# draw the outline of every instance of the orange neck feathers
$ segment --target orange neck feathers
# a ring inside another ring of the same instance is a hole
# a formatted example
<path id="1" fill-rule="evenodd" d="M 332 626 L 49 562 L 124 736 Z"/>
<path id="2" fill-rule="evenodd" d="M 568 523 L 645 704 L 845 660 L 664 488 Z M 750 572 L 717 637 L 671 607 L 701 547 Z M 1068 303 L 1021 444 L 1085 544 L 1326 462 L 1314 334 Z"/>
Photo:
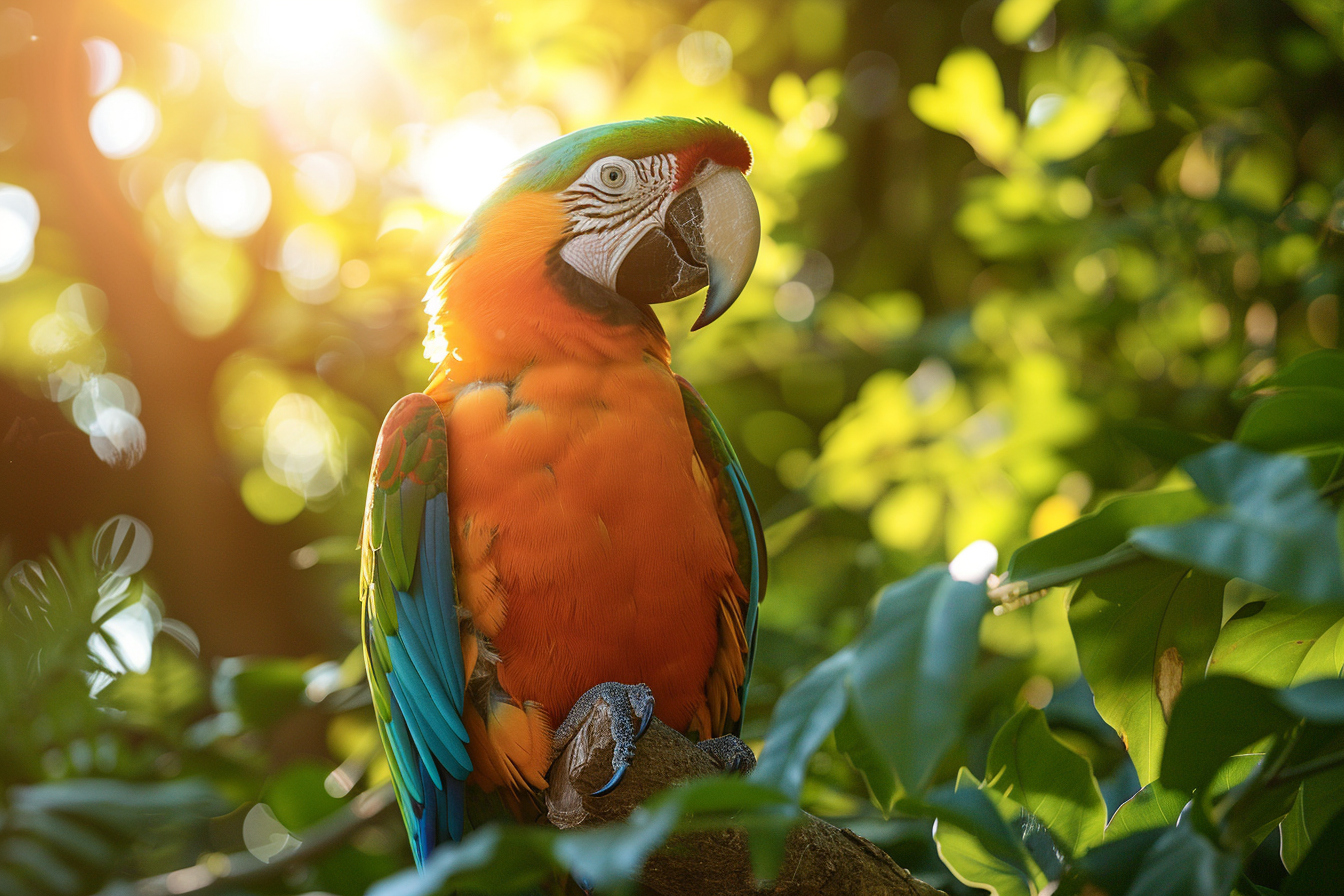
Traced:
<path id="1" fill-rule="evenodd" d="M 451 391 L 472 381 L 510 381 L 532 363 L 573 359 L 591 363 L 636 359 L 646 353 L 668 364 L 671 349 L 653 311 L 603 290 L 602 295 L 612 301 L 600 307 L 571 295 L 555 276 L 559 261 L 555 251 L 569 223 L 556 194 L 524 192 L 495 209 L 467 256 L 451 262 L 434 284 L 439 300 L 431 303 L 431 330 L 440 330 L 447 350 L 431 378 L 431 392 L 441 387 Z"/>

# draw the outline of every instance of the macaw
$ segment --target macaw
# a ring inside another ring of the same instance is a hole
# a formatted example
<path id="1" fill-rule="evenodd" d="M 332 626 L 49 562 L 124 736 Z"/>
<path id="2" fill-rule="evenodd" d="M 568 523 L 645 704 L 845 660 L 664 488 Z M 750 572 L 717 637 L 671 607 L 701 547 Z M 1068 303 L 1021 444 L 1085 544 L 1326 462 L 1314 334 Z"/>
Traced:
<path id="1" fill-rule="evenodd" d="M 428 355 L 437 365 L 424 392 L 405 396 L 391 408 L 377 438 L 361 541 L 362 636 L 377 722 L 417 865 L 478 817 L 507 809 L 522 820 L 542 815 L 554 735 L 571 731 L 597 698 L 612 706 L 613 776 L 599 794 L 617 786 L 651 717 L 693 737 L 726 769 L 754 763 L 739 734 L 767 568 L 760 520 L 740 463 L 719 423 L 691 384 L 671 371 L 669 343 L 651 306 L 709 289 L 694 330 L 720 317 L 744 289 L 761 242 L 759 213 L 745 176 L 753 160 L 746 140 L 725 125 L 705 120 L 660 118 L 593 127 L 563 137 L 522 158 L 500 188 L 467 221 L 430 274 Z"/>

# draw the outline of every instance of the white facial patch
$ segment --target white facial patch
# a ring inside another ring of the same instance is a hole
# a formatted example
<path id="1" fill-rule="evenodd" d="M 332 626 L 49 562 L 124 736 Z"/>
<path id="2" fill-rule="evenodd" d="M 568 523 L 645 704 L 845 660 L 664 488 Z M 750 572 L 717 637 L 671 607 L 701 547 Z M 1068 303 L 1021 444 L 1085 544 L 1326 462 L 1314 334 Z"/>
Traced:
<path id="1" fill-rule="evenodd" d="M 568 188 L 560 194 L 569 212 L 573 236 L 560 248 L 561 257 L 581 274 L 614 291 L 620 265 L 630 250 L 650 231 L 664 225 L 666 210 L 674 198 L 673 187 L 676 182 L 676 161 L 672 155 L 656 155 L 632 161 L 618 156 L 606 157 L 595 162 Z"/>

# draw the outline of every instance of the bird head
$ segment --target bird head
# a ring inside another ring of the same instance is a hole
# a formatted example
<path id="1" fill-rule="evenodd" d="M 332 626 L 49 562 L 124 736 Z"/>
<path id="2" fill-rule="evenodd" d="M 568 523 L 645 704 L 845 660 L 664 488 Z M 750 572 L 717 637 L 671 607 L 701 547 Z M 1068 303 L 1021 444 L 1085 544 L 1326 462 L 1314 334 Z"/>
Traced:
<path id="1" fill-rule="evenodd" d="M 706 303 L 692 330 L 721 317 L 741 293 L 755 264 L 760 242 L 760 214 L 745 176 L 753 161 L 748 143 L 732 129 L 713 121 L 665 117 L 597 126 L 566 135 L 522 157 L 507 180 L 465 226 L 447 260 L 469 251 L 474 235 L 486 227 L 495 211 L 523 193 L 553 194 L 563 216 L 563 231 L 552 249 L 552 260 L 564 288 L 609 291 L 631 302 L 644 305 L 680 299 L 708 286 Z"/>

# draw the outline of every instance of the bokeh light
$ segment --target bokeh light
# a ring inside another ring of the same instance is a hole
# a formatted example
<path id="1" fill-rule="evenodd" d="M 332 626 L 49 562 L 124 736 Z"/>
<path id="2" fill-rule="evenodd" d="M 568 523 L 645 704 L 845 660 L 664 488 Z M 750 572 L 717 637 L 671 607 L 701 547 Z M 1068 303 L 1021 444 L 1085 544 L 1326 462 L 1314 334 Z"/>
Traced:
<path id="1" fill-rule="evenodd" d="M 422 138 L 411 159 L 411 170 L 426 199 L 440 209 L 461 216 L 467 215 L 498 186 L 515 160 L 527 152 L 559 136 L 560 128 L 554 114 L 540 107 L 524 106 L 510 112 L 494 109 L 450 121 L 432 130 Z"/>
<path id="2" fill-rule="evenodd" d="M 347 158 L 334 151 L 305 153 L 294 160 L 296 185 L 304 199 L 312 209 L 320 214 L 329 215 L 340 211 L 349 203 L 354 194 L 356 183 L 356 173 L 353 165 Z"/>
<path id="3" fill-rule="evenodd" d="M 296 71 L 332 70 L 353 64 L 361 51 L 377 43 L 383 25 L 362 0 L 244 0 L 240 3 L 236 37 L 239 46 L 249 58 L 269 66 Z"/>
<path id="4" fill-rule="evenodd" d="M 419 182 L 427 200 L 442 210 L 465 216 L 487 197 L 502 180 L 511 161 L 519 155 L 519 149 L 506 135 L 482 122 L 469 120 L 449 123 L 435 130 L 418 160 Z"/>
<path id="5" fill-rule="evenodd" d="M 137 416 L 142 408 L 138 391 L 130 381 L 117 375 L 98 375 L 87 379 L 73 400 L 71 410 L 76 426 L 89 436 L 91 446 L 99 458 L 110 466 L 124 469 L 134 466 L 143 458 L 146 448 L 146 431 Z"/>
<path id="6" fill-rule="evenodd" d="M 35 247 L 34 243 L 40 219 L 39 207 L 33 195 L 24 188 L 7 184 L 0 184 L 0 283 L 12 281 L 27 271 L 33 260 Z"/>
<path id="7" fill-rule="evenodd" d="M 346 469 L 345 453 L 340 436 L 328 415 L 314 398 L 301 393 L 288 393 L 276 401 L 265 422 L 263 458 L 266 472 L 273 480 L 289 487 L 293 492 L 310 500 L 323 498 L 335 491 L 342 483 Z"/>
<path id="8" fill-rule="evenodd" d="M 270 212 L 272 197 L 270 184 L 264 172 L 253 162 L 239 159 L 231 161 L 204 161 L 195 166 L 186 180 L 185 195 L 187 205 L 198 224 L 209 233 L 227 239 L 238 239 L 252 235 L 261 227 Z"/>
<path id="9" fill-rule="evenodd" d="M 207 339 L 218 335 L 230 327 L 242 311 L 254 282 L 254 271 L 246 255 L 232 241 L 204 238 L 190 240 L 172 260 L 176 270 L 173 291 L 173 303 L 180 322 L 189 333 L 198 338 Z"/>
<path id="10" fill-rule="evenodd" d="M 731 71 L 733 58 L 732 47 L 726 38 L 714 31 L 696 31 L 685 36 L 678 45 L 677 62 L 682 75 L 692 84 L 698 86 L 709 86 L 721 80 Z"/>
<path id="11" fill-rule="evenodd" d="M 89 87 L 89 94 L 96 97 L 101 96 L 116 87 L 122 77 L 123 61 L 121 53 L 116 44 L 106 38 L 96 37 L 84 40 L 83 45 L 88 61 L 90 74 Z"/>
<path id="12" fill-rule="evenodd" d="M 319 304 L 331 300 L 336 295 L 341 261 L 340 250 L 334 238 L 320 226 L 312 223 L 296 227 L 285 240 L 281 249 L 279 266 L 285 287 L 296 299 L 312 304 Z"/>
<path id="13" fill-rule="evenodd" d="M 140 153 L 154 141 L 160 129 L 160 116 L 158 108 L 142 93 L 130 87 L 119 87 L 101 97 L 90 112 L 89 127 L 95 145 L 102 154 L 111 159 L 125 159 Z"/>

